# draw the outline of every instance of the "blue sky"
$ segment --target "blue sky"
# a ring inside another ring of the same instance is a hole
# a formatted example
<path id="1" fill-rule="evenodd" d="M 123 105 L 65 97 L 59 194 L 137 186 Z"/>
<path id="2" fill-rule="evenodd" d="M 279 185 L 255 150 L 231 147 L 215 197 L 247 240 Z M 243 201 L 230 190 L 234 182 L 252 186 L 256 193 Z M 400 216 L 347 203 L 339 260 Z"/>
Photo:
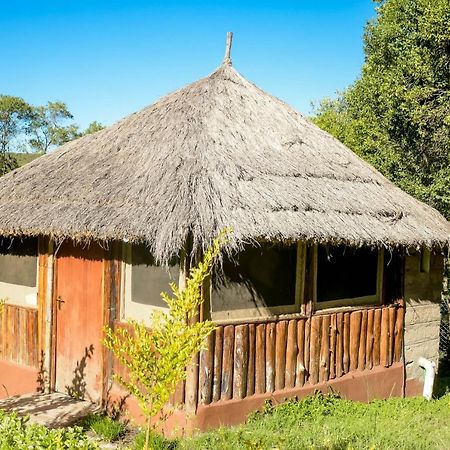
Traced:
<path id="1" fill-rule="evenodd" d="M 94 119 L 108 125 L 156 100 L 160 96 L 208 74 L 220 64 L 224 53 L 226 31 L 234 31 L 232 55 L 233 64 L 239 72 L 265 90 L 286 101 L 304 114 L 310 112 L 310 101 L 333 95 L 348 85 L 358 76 L 363 59 L 362 37 L 364 25 L 374 14 L 374 3 L 369 0 L 226 1 L 80 0 L 41 1 L 0 0 L 0 39 L 2 43 L 2 67 L 0 71 L 0 93 L 20 96 L 32 104 L 42 104 L 50 100 L 61 100 L 67 103 L 77 123 L 84 127 Z"/>

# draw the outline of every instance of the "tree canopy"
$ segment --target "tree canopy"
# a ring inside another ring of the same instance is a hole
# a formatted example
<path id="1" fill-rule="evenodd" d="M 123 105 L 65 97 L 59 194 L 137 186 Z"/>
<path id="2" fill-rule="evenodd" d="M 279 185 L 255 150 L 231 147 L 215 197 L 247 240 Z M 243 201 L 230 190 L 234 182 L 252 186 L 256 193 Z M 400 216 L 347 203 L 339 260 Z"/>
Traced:
<path id="1" fill-rule="evenodd" d="M 69 141 L 78 136 L 78 126 L 73 123 L 66 124 L 67 120 L 73 119 L 72 115 L 69 111 L 65 103 L 57 101 L 55 102 L 49 102 L 44 106 L 38 106 L 33 108 L 33 113 L 30 128 L 31 136 L 29 140 L 29 144 L 34 151 L 42 153 L 46 153 L 53 146 L 57 146 Z"/>
<path id="2" fill-rule="evenodd" d="M 366 25 L 364 39 L 365 60 L 359 79 L 335 99 L 324 99 L 316 106 L 313 120 L 321 127 L 332 134 L 377 168 L 386 176 L 412 195 L 434 206 L 450 219 L 450 2 L 446 0 L 386 0 L 378 2 L 376 17 Z"/>
<path id="3" fill-rule="evenodd" d="M 72 122 L 73 116 L 64 102 L 59 101 L 49 102 L 43 106 L 33 106 L 26 102 L 23 98 L 0 94 L 0 176 L 18 167 L 18 160 L 15 155 L 19 152 L 28 151 L 44 154 L 56 147 L 76 138 L 101 130 L 105 127 L 97 121 L 91 122 L 85 130 L 81 131 L 76 123 Z"/>

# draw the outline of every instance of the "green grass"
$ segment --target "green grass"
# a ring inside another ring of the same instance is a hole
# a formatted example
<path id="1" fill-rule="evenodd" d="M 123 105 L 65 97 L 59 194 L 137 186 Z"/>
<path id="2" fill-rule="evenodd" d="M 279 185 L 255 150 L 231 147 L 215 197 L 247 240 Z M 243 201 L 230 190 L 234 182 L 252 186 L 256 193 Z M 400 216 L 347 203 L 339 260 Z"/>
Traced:
<path id="1" fill-rule="evenodd" d="M 195 450 L 205 449 L 224 450 L 261 450 L 266 449 L 291 450 L 312 449 L 316 450 L 401 449 L 450 449 L 450 394 L 429 402 L 418 398 L 380 400 L 365 404 L 340 399 L 333 395 L 325 396 L 318 394 L 298 402 L 291 402 L 273 407 L 267 404 L 262 412 L 252 414 L 245 425 L 229 428 L 223 428 L 198 435 L 192 438 L 169 441 L 160 440 L 156 449 L 161 450 L 172 449 Z M 136 449 L 143 447 L 136 445 Z"/>
<path id="2" fill-rule="evenodd" d="M 126 431 L 126 426 L 121 422 L 114 420 L 107 416 L 103 415 L 96 415 L 92 414 L 83 419 L 80 425 L 86 430 L 90 430 L 103 439 L 109 442 L 113 442 L 119 439 Z"/>

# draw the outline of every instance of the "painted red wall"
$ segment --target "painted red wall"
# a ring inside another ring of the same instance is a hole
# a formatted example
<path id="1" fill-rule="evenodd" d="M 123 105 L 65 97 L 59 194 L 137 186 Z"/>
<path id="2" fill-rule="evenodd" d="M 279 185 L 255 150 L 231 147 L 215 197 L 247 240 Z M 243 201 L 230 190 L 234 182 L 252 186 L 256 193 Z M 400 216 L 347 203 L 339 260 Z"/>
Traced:
<path id="1" fill-rule="evenodd" d="M 39 386 L 38 377 L 39 373 L 37 368 L 12 363 L 4 361 L 0 361 L 0 399 L 15 395 L 36 392 Z"/>

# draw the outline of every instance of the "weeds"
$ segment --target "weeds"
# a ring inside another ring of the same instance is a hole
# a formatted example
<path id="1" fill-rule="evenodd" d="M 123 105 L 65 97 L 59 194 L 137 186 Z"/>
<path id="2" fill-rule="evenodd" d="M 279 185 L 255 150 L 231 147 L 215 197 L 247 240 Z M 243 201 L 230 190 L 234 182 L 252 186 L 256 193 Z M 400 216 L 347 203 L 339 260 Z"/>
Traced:
<path id="1" fill-rule="evenodd" d="M 113 442 L 116 441 L 122 437 L 126 431 L 126 427 L 123 423 L 113 419 L 105 415 L 99 415 L 91 414 L 82 420 L 80 424 L 85 430 L 89 430 L 93 431 L 96 435 L 109 442 Z"/>

